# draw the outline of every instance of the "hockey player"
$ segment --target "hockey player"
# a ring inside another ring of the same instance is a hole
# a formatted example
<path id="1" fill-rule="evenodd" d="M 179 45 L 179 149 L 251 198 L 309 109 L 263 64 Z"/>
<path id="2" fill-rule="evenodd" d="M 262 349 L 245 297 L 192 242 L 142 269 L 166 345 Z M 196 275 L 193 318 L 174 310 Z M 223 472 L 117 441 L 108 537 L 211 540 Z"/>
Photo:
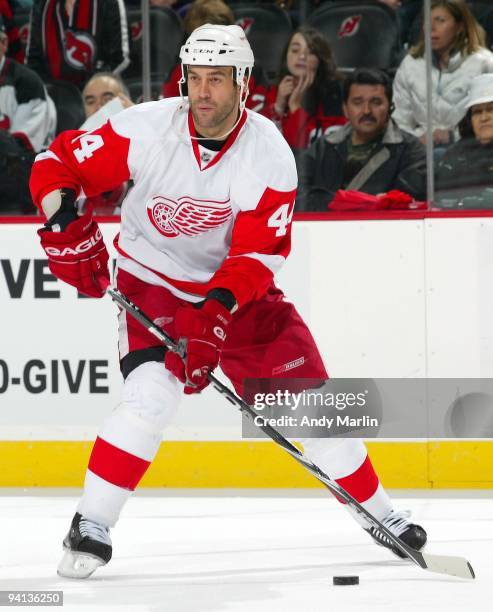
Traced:
<path id="1" fill-rule="evenodd" d="M 183 79 L 188 84 L 188 99 L 174 98 L 138 105 L 123 111 L 93 133 L 65 132 L 58 137 L 48 151 L 38 156 L 30 179 L 33 198 L 49 219 L 39 233 L 52 273 L 90 296 L 101 297 L 109 280 L 108 255 L 98 226 L 87 213 L 78 218 L 72 205 L 81 187 L 87 195 L 101 193 L 131 178 L 135 183 L 123 202 L 120 234 L 115 243 L 118 253 L 116 279 L 117 287 L 176 339 L 186 343 L 186 360 L 164 350 L 151 334 L 122 311 L 119 316 L 119 348 L 124 385 L 121 402 L 104 422 L 94 445 L 86 474 L 84 491 L 64 544 L 65 552 L 58 570 L 62 576 L 84 578 L 111 559 L 112 551 L 109 529 L 117 522 L 121 509 L 156 455 L 164 430 L 177 410 L 181 394 L 199 393 L 208 384 L 206 375 L 219 364 L 241 396 L 245 378 L 278 378 L 327 379 L 326 370 L 309 330 L 293 306 L 273 284 L 273 276 L 289 254 L 291 221 L 297 184 L 296 167 L 289 147 L 271 121 L 245 108 L 249 76 L 255 59 L 241 27 L 204 25 L 193 32 L 180 51 Z M 304 452 L 400 538 L 418 550 L 427 541 L 424 529 L 408 521 L 405 513 L 395 511 L 372 466 L 363 442 L 355 439 L 306 439 Z M 380 544 L 393 548 L 386 539 L 366 524 L 362 525 Z"/>

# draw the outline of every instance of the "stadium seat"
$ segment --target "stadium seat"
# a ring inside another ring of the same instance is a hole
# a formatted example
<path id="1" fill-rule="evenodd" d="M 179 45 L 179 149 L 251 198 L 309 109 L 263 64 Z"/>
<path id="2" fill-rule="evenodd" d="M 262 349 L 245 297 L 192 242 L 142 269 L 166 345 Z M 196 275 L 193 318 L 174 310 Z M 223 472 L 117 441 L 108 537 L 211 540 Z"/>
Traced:
<path id="1" fill-rule="evenodd" d="M 16 27 L 19 33 L 20 44 L 25 56 L 29 35 L 30 27 L 30 11 L 18 11 L 13 14 L 12 21 L 12 25 Z"/>
<path id="2" fill-rule="evenodd" d="M 143 82 L 139 79 L 132 80 L 126 81 L 126 85 L 129 91 L 131 98 L 134 103 L 139 103 L 143 101 Z M 162 80 L 151 80 L 151 100 L 159 100 L 162 96 Z"/>
<path id="3" fill-rule="evenodd" d="M 151 67 L 151 77 L 162 81 L 167 79 L 171 70 L 176 65 L 180 47 L 183 41 L 183 30 L 181 20 L 171 8 L 150 8 L 150 28 L 151 36 L 150 45 Z M 124 79 L 141 78 L 142 72 L 142 12 L 138 9 L 127 9 L 127 15 L 132 38 L 131 53 L 131 65 L 123 74 Z"/>
<path id="4" fill-rule="evenodd" d="M 402 57 L 402 51 L 398 23 L 395 11 L 384 4 L 367 1 L 355 2 L 327 2 L 314 11 L 307 19 L 307 24 L 321 31 L 329 39 L 336 64 L 340 68 L 376 67 L 383 69 L 393 68 L 399 64 Z"/>
<path id="5" fill-rule="evenodd" d="M 236 23 L 243 28 L 252 47 L 256 62 L 262 69 L 271 83 L 276 77 L 278 72 L 282 54 L 292 32 L 292 24 L 289 16 L 285 11 L 274 4 L 240 3 L 231 4 Z"/>
<path id="6" fill-rule="evenodd" d="M 477 20 L 479 21 L 485 14 L 493 9 L 493 6 L 491 0 L 473 0 L 471 1 L 467 1 L 467 5 Z"/>
<path id="7" fill-rule="evenodd" d="M 491 48 L 493 44 L 493 4 L 490 0 L 486 1 L 482 0 L 483 1 L 476 1 L 468 2 L 468 5 L 473 15 L 485 30 L 487 37 L 487 46 Z"/>
<path id="8" fill-rule="evenodd" d="M 64 81 L 53 81 L 46 85 L 47 90 L 55 105 L 57 112 L 57 119 L 56 136 L 64 130 L 77 129 L 82 125 L 85 120 L 85 114 L 82 96 L 79 90 L 74 84 Z"/>

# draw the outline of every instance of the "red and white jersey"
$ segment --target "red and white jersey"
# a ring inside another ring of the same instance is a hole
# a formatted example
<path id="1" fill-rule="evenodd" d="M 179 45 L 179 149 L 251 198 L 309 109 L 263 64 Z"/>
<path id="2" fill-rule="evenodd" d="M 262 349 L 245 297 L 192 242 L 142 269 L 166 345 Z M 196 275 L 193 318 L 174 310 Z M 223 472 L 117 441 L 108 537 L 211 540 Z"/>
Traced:
<path id="1" fill-rule="evenodd" d="M 102 127 L 91 132 L 68 131 L 61 134 L 47 151 L 37 156 L 30 182 L 33 199 L 38 206 L 44 196 L 55 189 L 65 187 L 92 196 L 109 190 L 132 178 L 134 183 L 122 204 L 121 231 L 116 245 L 120 255 L 119 265 L 141 279 L 171 288 L 176 295 L 203 296 L 212 288 L 225 288 L 231 291 L 240 305 L 262 296 L 290 251 L 290 234 L 297 182 L 296 166 L 289 146 L 271 121 L 249 110 L 244 111 L 239 123 L 218 153 L 205 148 L 192 138 L 196 133 L 188 106 L 178 98 L 137 105 L 119 113 Z"/>

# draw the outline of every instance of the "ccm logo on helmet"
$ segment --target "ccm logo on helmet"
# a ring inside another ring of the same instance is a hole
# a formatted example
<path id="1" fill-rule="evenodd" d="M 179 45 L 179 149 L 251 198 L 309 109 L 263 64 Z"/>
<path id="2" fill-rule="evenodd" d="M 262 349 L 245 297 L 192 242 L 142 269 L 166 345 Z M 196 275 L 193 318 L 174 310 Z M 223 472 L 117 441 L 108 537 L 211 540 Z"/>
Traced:
<path id="1" fill-rule="evenodd" d="M 55 247 L 50 246 L 45 248 L 46 253 L 53 256 L 64 257 L 68 255 L 76 255 L 84 253 L 88 251 L 100 241 L 102 240 L 101 230 L 98 228 L 96 234 L 90 238 L 86 240 L 82 241 L 74 247 L 67 247 L 62 250 L 60 250 Z"/>

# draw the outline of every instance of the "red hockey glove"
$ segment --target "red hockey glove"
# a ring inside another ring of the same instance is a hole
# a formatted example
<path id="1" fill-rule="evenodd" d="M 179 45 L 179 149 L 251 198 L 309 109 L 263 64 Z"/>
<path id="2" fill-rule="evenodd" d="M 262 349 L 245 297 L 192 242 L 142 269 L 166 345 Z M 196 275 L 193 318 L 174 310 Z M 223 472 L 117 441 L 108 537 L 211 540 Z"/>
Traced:
<path id="1" fill-rule="evenodd" d="M 207 374 L 217 366 L 226 335 L 226 329 L 232 317 L 231 312 L 215 299 L 207 299 L 201 308 L 195 308 L 189 305 L 181 307 L 177 310 L 175 317 L 175 329 L 180 345 L 184 347 L 186 354 L 184 361 L 177 353 L 167 351 L 165 359 L 165 365 L 180 381 L 185 383 L 184 394 L 198 393 L 208 385 Z"/>
<path id="2" fill-rule="evenodd" d="M 74 220 L 70 221 L 62 231 L 51 231 L 55 224 L 51 219 L 45 226 L 38 231 L 41 241 L 41 245 L 47 254 L 49 268 L 53 275 L 78 289 L 83 294 L 94 297 L 102 297 L 110 280 L 108 266 L 109 256 L 103 240 L 101 232 L 96 222 L 91 219 L 91 210 L 80 217 L 75 216 Z"/>

